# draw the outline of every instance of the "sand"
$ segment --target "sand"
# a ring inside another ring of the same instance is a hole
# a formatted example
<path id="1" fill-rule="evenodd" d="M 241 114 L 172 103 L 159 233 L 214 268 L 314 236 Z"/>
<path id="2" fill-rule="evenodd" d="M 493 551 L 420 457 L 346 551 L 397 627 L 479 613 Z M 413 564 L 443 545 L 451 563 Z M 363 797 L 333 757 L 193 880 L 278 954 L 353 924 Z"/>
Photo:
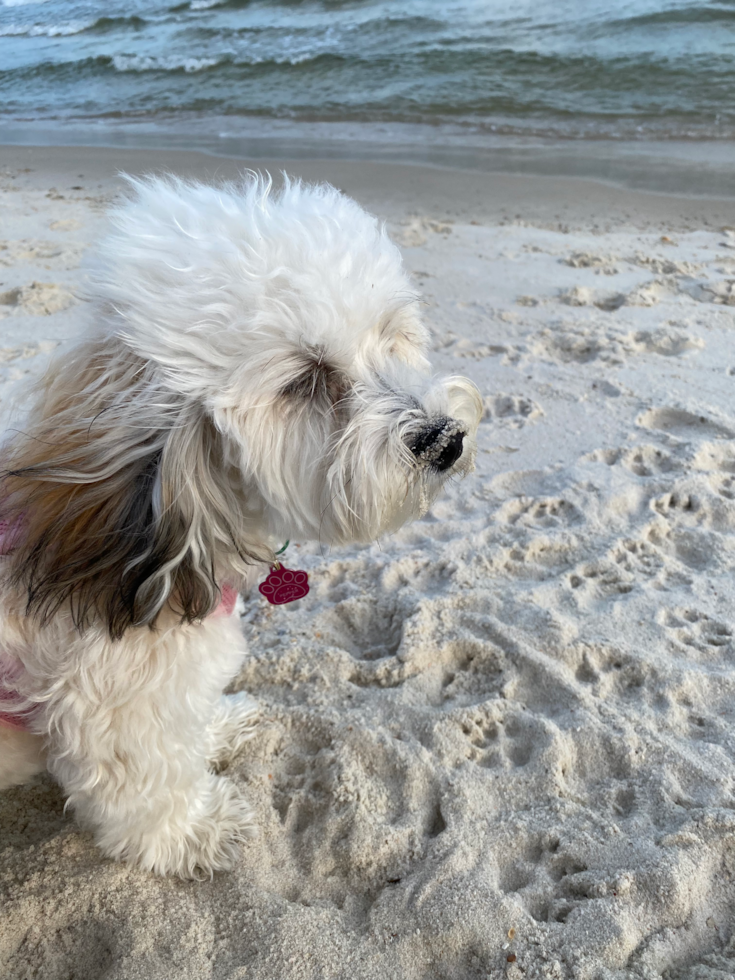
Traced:
<path id="1" fill-rule="evenodd" d="M 63 796 L 49 778 L 0 795 L 0 976 L 5 979 L 226 980 L 537 980 L 722 980 L 735 976 L 735 734 L 735 229 L 734 202 L 671 198 L 573 180 L 469 174 L 385 164 L 285 162 L 289 172 L 330 179 L 386 219 L 425 300 L 436 370 L 472 376 L 486 399 L 476 473 L 445 491 L 425 519 L 370 547 L 321 552 L 313 543 L 292 544 L 289 564 L 309 570 L 312 593 L 291 607 L 268 607 L 256 593 L 245 597 L 242 625 L 252 651 L 233 687 L 250 690 L 264 708 L 259 731 L 228 769 L 254 802 L 262 832 L 232 872 L 201 883 L 161 880 L 103 859 L 63 808 Z M 87 313 L 77 297 L 81 258 L 104 226 L 104 208 L 120 189 L 116 168 L 233 177 L 240 163 L 192 154 L 0 147 L 0 412 L 6 412 L 19 383 L 42 370 L 51 351 L 74 338 Z"/>

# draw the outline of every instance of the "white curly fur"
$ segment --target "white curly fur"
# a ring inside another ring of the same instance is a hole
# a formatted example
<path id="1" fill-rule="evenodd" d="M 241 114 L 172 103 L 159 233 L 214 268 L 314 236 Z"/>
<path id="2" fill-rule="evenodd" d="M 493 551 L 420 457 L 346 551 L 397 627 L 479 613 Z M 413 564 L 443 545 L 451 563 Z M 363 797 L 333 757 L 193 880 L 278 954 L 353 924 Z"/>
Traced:
<path id="1" fill-rule="evenodd" d="M 168 178 L 131 180 L 133 195 L 112 214 L 112 229 L 97 251 L 89 289 L 95 324 L 78 346 L 61 357 L 42 384 L 27 424 L 5 446 L 6 477 L 0 516 L 21 522 L 20 542 L 0 560 L 0 664 L 14 693 L 5 710 L 26 710 L 33 736 L 0 725 L 0 787 L 23 781 L 45 765 L 60 783 L 81 822 L 92 829 L 104 854 L 159 872 L 189 876 L 232 867 L 240 840 L 255 833 L 252 811 L 232 781 L 213 772 L 252 734 L 256 709 L 246 695 L 222 696 L 246 652 L 237 619 L 216 613 L 220 583 L 250 584 L 286 537 L 337 544 L 370 540 L 422 513 L 448 477 L 471 469 L 481 404 L 475 387 L 464 378 L 432 378 L 426 357 L 427 335 L 398 251 L 376 220 L 334 188 L 287 181 L 279 193 L 255 175 L 237 186 L 215 187 Z"/>

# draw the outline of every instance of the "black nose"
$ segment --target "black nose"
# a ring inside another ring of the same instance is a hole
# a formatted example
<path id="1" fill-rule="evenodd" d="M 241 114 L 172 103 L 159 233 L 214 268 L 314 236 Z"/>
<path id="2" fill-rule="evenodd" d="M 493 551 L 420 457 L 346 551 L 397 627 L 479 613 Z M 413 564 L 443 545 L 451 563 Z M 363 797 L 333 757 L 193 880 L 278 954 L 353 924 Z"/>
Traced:
<path id="1" fill-rule="evenodd" d="M 462 454 L 463 450 L 463 445 L 464 433 L 460 431 L 454 433 L 447 439 L 446 443 L 441 450 L 434 464 L 435 468 L 442 472 L 452 467 Z"/>
<path id="2" fill-rule="evenodd" d="M 427 428 L 416 434 L 410 445 L 411 450 L 418 460 L 429 463 L 432 468 L 442 473 L 452 467 L 462 455 L 464 432 L 457 429 L 457 423 L 447 418 L 439 418 L 431 421 Z"/>

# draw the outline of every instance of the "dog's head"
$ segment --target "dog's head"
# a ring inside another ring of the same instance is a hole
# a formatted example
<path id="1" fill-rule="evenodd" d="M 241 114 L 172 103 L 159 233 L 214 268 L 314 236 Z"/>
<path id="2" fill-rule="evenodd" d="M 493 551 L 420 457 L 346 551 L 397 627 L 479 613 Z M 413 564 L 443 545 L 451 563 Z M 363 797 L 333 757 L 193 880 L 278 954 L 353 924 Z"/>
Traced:
<path id="1" fill-rule="evenodd" d="M 447 479 L 472 469 L 481 404 L 476 388 L 466 378 L 432 378 L 426 355 L 428 337 L 398 251 L 375 219 L 333 188 L 288 182 L 275 194 L 265 180 L 254 177 L 239 187 L 219 188 L 167 178 L 132 181 L 134 196 L 112 214 L 113 229 L 98 249 L 89 291 L 99 320 L 92 341 L 67 358 L 46 393 L 42 432 L 56 431 L 63 448 L 54 463 L 37 454 L 30 475 L 52 486 L 60 502 L 49 512 L 49 492 L 37 494 L 50 515 L 82 515 L 82 532 L 99 551 L 104 528 L 113 523 L 122 549 L 118 557 L 109 543 L 107 571 L 130 580 L 113 631 L 151 621 L 173 594 L 187 619 L 198 618 L 216 601 L 218 575 L 241 572 L 248 561 L 270 559 L 274 543 L 294 536 L 334 543 L 371 540 L 424 512 Z M 102 560 L 91 556 L 84 569 L 69 559 L 75 577 L 90 583 Z M 49 559 L 39 536 L 34 560 L 50 583 Z M 66 480 L 75 487 L 72 505 L 57 488 Z M 70 550 L 55 531 L 50 555 Z M 95 497 L 96 530 L 91 532 L 89 499 Z"/>
<path id="2" fill-rule="evenodd" d="M 240 469 L 248 507 L 262 510 L 263 532 L 276 538 L 307 537 L 330 543 L 371 540 L 424 511 L 447 478 L 472 468 L 481 403 L 473 383 L 461 378 L 433 379 L 426 356 L 428 338 L 398 250 L 376 219 L 332 187 L 287 182 L 276 195 L 263 180 L 254 179 L 237 190 L 159 180 L 136 182 L 136 198 L 115 214 L 115 231 L 104 244 L 96 280 L 97 297 L 115 307 L 114 329 L 139 356 L 154 362 L 169 389 L 197 401 L 226 441 L 229 460 Z"/>

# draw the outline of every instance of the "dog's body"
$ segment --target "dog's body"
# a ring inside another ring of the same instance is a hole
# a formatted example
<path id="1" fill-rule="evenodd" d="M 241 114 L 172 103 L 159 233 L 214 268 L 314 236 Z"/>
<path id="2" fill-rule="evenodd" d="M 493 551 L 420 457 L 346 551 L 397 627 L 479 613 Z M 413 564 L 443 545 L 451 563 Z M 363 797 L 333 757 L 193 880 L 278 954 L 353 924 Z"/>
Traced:
<path id="1" fill-rule="evenodd" d="M 114 230 L 102 245 L 91 291 L 97 323 L 88 337 L 49 371 L 27 424 L 4 448 L 0 516 L 13 534 L 0 559 L 0 709 L 16 726 L 0 723 L 0 787 L 19 783 L 47 765 L 106 854 L 161 873 L 188 875 L 231 867 L 239 840 L 254 833 L 251 810 L 232 782 L 211 771 L 251 735 L 256 709 L 245 695 L 222 696 L 246 653 L 238 623 L 221 606 L 222 589 L 251 585 L 287 537 L 339 544 L 372 540 L 425 510 L 448 476 L 470 470 L 481 406 L 476 390 L 466 379 L 432 380 L 425 356 L 427 337 L 397 251 L 375 220 L 332 188 L 288 184 L 278 196 L 256 177 L 241 188 L 218 189 L 170 180 L 136 182 L 136 198 L 114 214 Z"/>

